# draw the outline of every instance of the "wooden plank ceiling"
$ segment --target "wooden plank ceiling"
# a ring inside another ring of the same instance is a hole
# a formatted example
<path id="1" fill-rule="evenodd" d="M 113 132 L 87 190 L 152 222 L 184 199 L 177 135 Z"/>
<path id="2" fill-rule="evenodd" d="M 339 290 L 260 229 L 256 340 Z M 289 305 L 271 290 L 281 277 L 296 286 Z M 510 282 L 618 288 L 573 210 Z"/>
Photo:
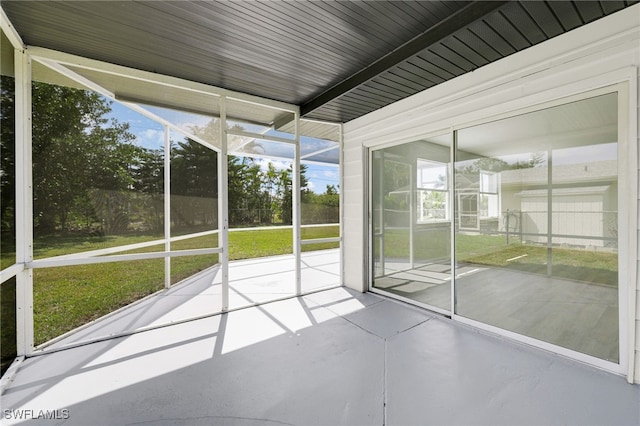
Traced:
<path id="1" fill-rule="evenodd" d="M 625 8 L 637 1 L 278 1 L 28 1 L 3 0 L 1 6 L 27 45 L 43 47 L 129 67 L 168 75 L 298 105 L 304 117 L 335 122 L 346 122 L 401 99 Z"/>

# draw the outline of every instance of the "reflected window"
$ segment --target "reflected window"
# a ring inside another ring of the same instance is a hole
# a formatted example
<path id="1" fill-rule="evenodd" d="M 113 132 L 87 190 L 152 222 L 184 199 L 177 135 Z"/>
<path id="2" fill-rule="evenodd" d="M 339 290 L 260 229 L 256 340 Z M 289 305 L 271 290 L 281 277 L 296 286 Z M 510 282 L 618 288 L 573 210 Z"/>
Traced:
<path id="1" fill-rule="evenodd" d="M 500 175 L 494 172 L 480 171 L 480 197 L 479 201 L 480 203 L 478 209 L 480 218 L 498 218 L 500 209 L 499 186 L 499 181 Z"/>
<path id="2" fill-rule="evenodd" d="M 479 216 L 478 211 L 479 197 L 478 193 L 474 192 L 468 193 L 462 192 L 458 194 L 458 220 L 460 229 L 471 230 L 479 230 Z"/>
<path id="3" fill-rule="evenodd" d="M 450 182 L 449 178 L 451 137 L 443 135 L 373 151 L 371 168 L 372 210 L 372 222 L 373 288 L 420 303 L 440 312 L 449 313 L 451 308 L 451 253 Z"/>
<path id="4" fill-rule="evenodd" d="M 417 161 L 417 223 L 425 223 L 448 220 L 449 202 L 448 173 L 446 164 L 419 159 Z"/>

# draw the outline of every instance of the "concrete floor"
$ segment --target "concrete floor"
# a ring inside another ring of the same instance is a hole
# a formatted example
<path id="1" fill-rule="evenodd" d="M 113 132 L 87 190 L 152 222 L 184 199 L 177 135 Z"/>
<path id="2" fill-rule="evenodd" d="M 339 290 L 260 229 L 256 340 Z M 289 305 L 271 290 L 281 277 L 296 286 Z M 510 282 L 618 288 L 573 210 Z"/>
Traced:
<path id="1" fill-rule="evenodd" d="M 152 327 L 217 313 L 221 311 L 222 301 L 222 287 L 219 267 L 215 266 L 192 276 L 167 290 L 159 292 L 133 305 L 128 306 L 79 330 L 78 330 L 49 346 L 53 348 L 97 339 L 147 327 Z M 292 254 L 229 262 L 229 308 L 234 309 L 294 296 L 295 292 L 295 258 Z M 330 249 L 302 253 L 301 281 L 303 294 L 340 285 L 340 249 Z"/>
<path id="2" fill-rule="evenodd" d="M 640 425 L 640 387 L 627 384 L 624 378 L 546 352 L 487 335 L 447 319 L 379 296 L 339 288 L 162 328 L 27 359 L 2 397 L 3 425 L 23 423 L 14 416 L 57 410 L 60 420 L 37 420 L 24 424 L 105 425 L 431 425 L 558 425 Z"/>

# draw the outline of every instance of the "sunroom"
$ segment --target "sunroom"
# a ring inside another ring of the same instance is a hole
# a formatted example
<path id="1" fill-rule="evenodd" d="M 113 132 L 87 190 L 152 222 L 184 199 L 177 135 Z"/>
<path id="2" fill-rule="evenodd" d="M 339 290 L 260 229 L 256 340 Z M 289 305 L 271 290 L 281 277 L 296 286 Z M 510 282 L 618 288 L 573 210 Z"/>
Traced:
<path id="1" fill-rule="evenodd" d="M 36 409 L 75 422 L 87 422 L 96 406 L 82 405 L 127 388 L 135 401 L 139 385 L 193 371 L 205 359 L 186 350 L 212 338 L 215 357 L 245 351 L 226 372 L 223 359 L 206 359 L 229 390 L 231 377 L 264 355 L 270 364 L 288 363 L 314 386 L 284 386 L 275 405 L 245 418 L 242 407 L 203 413 L 200 422 L 256 422 L 370 424 L 422 423 L 409 397 L 423 382 L 398 391 L 414 379 L 399 368 L 418 346 L 446 345 L 449 357 L 474 345 L 458 343 L 459 333 L 488 339 L 493 362 L 512 355 L 542 357 L 523 366 L 527 384 L 545 362 L 569 363 L 573 385 L 589 376 L 587 388 L 613 388 L 600 411 L 615 423 L 640 421 L 637 386 L 640 381 L 638 251 L 638 67 L 640 63 L 640 6 L 635 1 L 489 2 L 24 2 L 7 0 L 2 3 L 2 347 L 3 399 L 8 402 L 5 420 L 38 419 Z M 322 389 L 319 405 L 336 403 L 334 412 L 290 412 L 281 406 L 288 397 L 298 400 L 313 389 Z M 592 396 L 577 396 L 560 417 L 532 417 L 533 422 L 580 423 L 579 407 L 593 403 Z M 484 423 L 526 423 L 527 414 L 477 407 Z M 280 352 L 281 346 L 328 368 L 326 377 Z M 338 320 L 376 337 L 331 337 Z M 469 423 L 474 418 L 437 412 L 427 423 Z M 90 378 L 95 364 L 105 390 L 77 392 Z M 428 323 L 463 331 L 437 331 L 432 344 L 417 331 Z M 165 350 L 185 356 L 171 367 L 150 367 L 144 357 L 175 363 Z M 351 401 L 368 371 L 374 376 L 367 392 Z M 126 412 L 114 417 L 113 407 L 98 423 L 125 423 Z M 118 380 L 117 364 L 135 359 L 139 363 Z M 345 378 L 340 391 L 327 391 L 332 376 Z M 504 397 L 502 406 L 527 398 L 525 391 Z M 165 415 L 133 417 L 137 421 L 170 421 Z M 534 411 L 553 406 L 553 392 Z M 481 371 L 482 361 L 460 357 Z"/>

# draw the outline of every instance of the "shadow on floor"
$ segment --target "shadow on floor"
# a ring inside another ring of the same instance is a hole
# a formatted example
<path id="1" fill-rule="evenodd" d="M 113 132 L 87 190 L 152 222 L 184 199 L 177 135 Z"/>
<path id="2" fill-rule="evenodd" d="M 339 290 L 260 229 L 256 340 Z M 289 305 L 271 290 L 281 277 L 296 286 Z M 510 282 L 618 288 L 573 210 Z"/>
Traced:
<path id="1" fill-rule="evenodd" d="M 22 424 L 14 416 L 44 410 L 68 410 L 64 425 L 253 425 L 264 424 L 323 425 L 528 424 L 638 424 L 640 420 L 640 387 L 628 385 L 625 379 L 549 353 L 489 336 L 428 312 L 373 295 L 339 288 L 71 349 L 27 359 L 3 397 L 3 415 L 5 424 Z M 60 424 L 61 420 L 38 420 L 33 425 Z"/>

